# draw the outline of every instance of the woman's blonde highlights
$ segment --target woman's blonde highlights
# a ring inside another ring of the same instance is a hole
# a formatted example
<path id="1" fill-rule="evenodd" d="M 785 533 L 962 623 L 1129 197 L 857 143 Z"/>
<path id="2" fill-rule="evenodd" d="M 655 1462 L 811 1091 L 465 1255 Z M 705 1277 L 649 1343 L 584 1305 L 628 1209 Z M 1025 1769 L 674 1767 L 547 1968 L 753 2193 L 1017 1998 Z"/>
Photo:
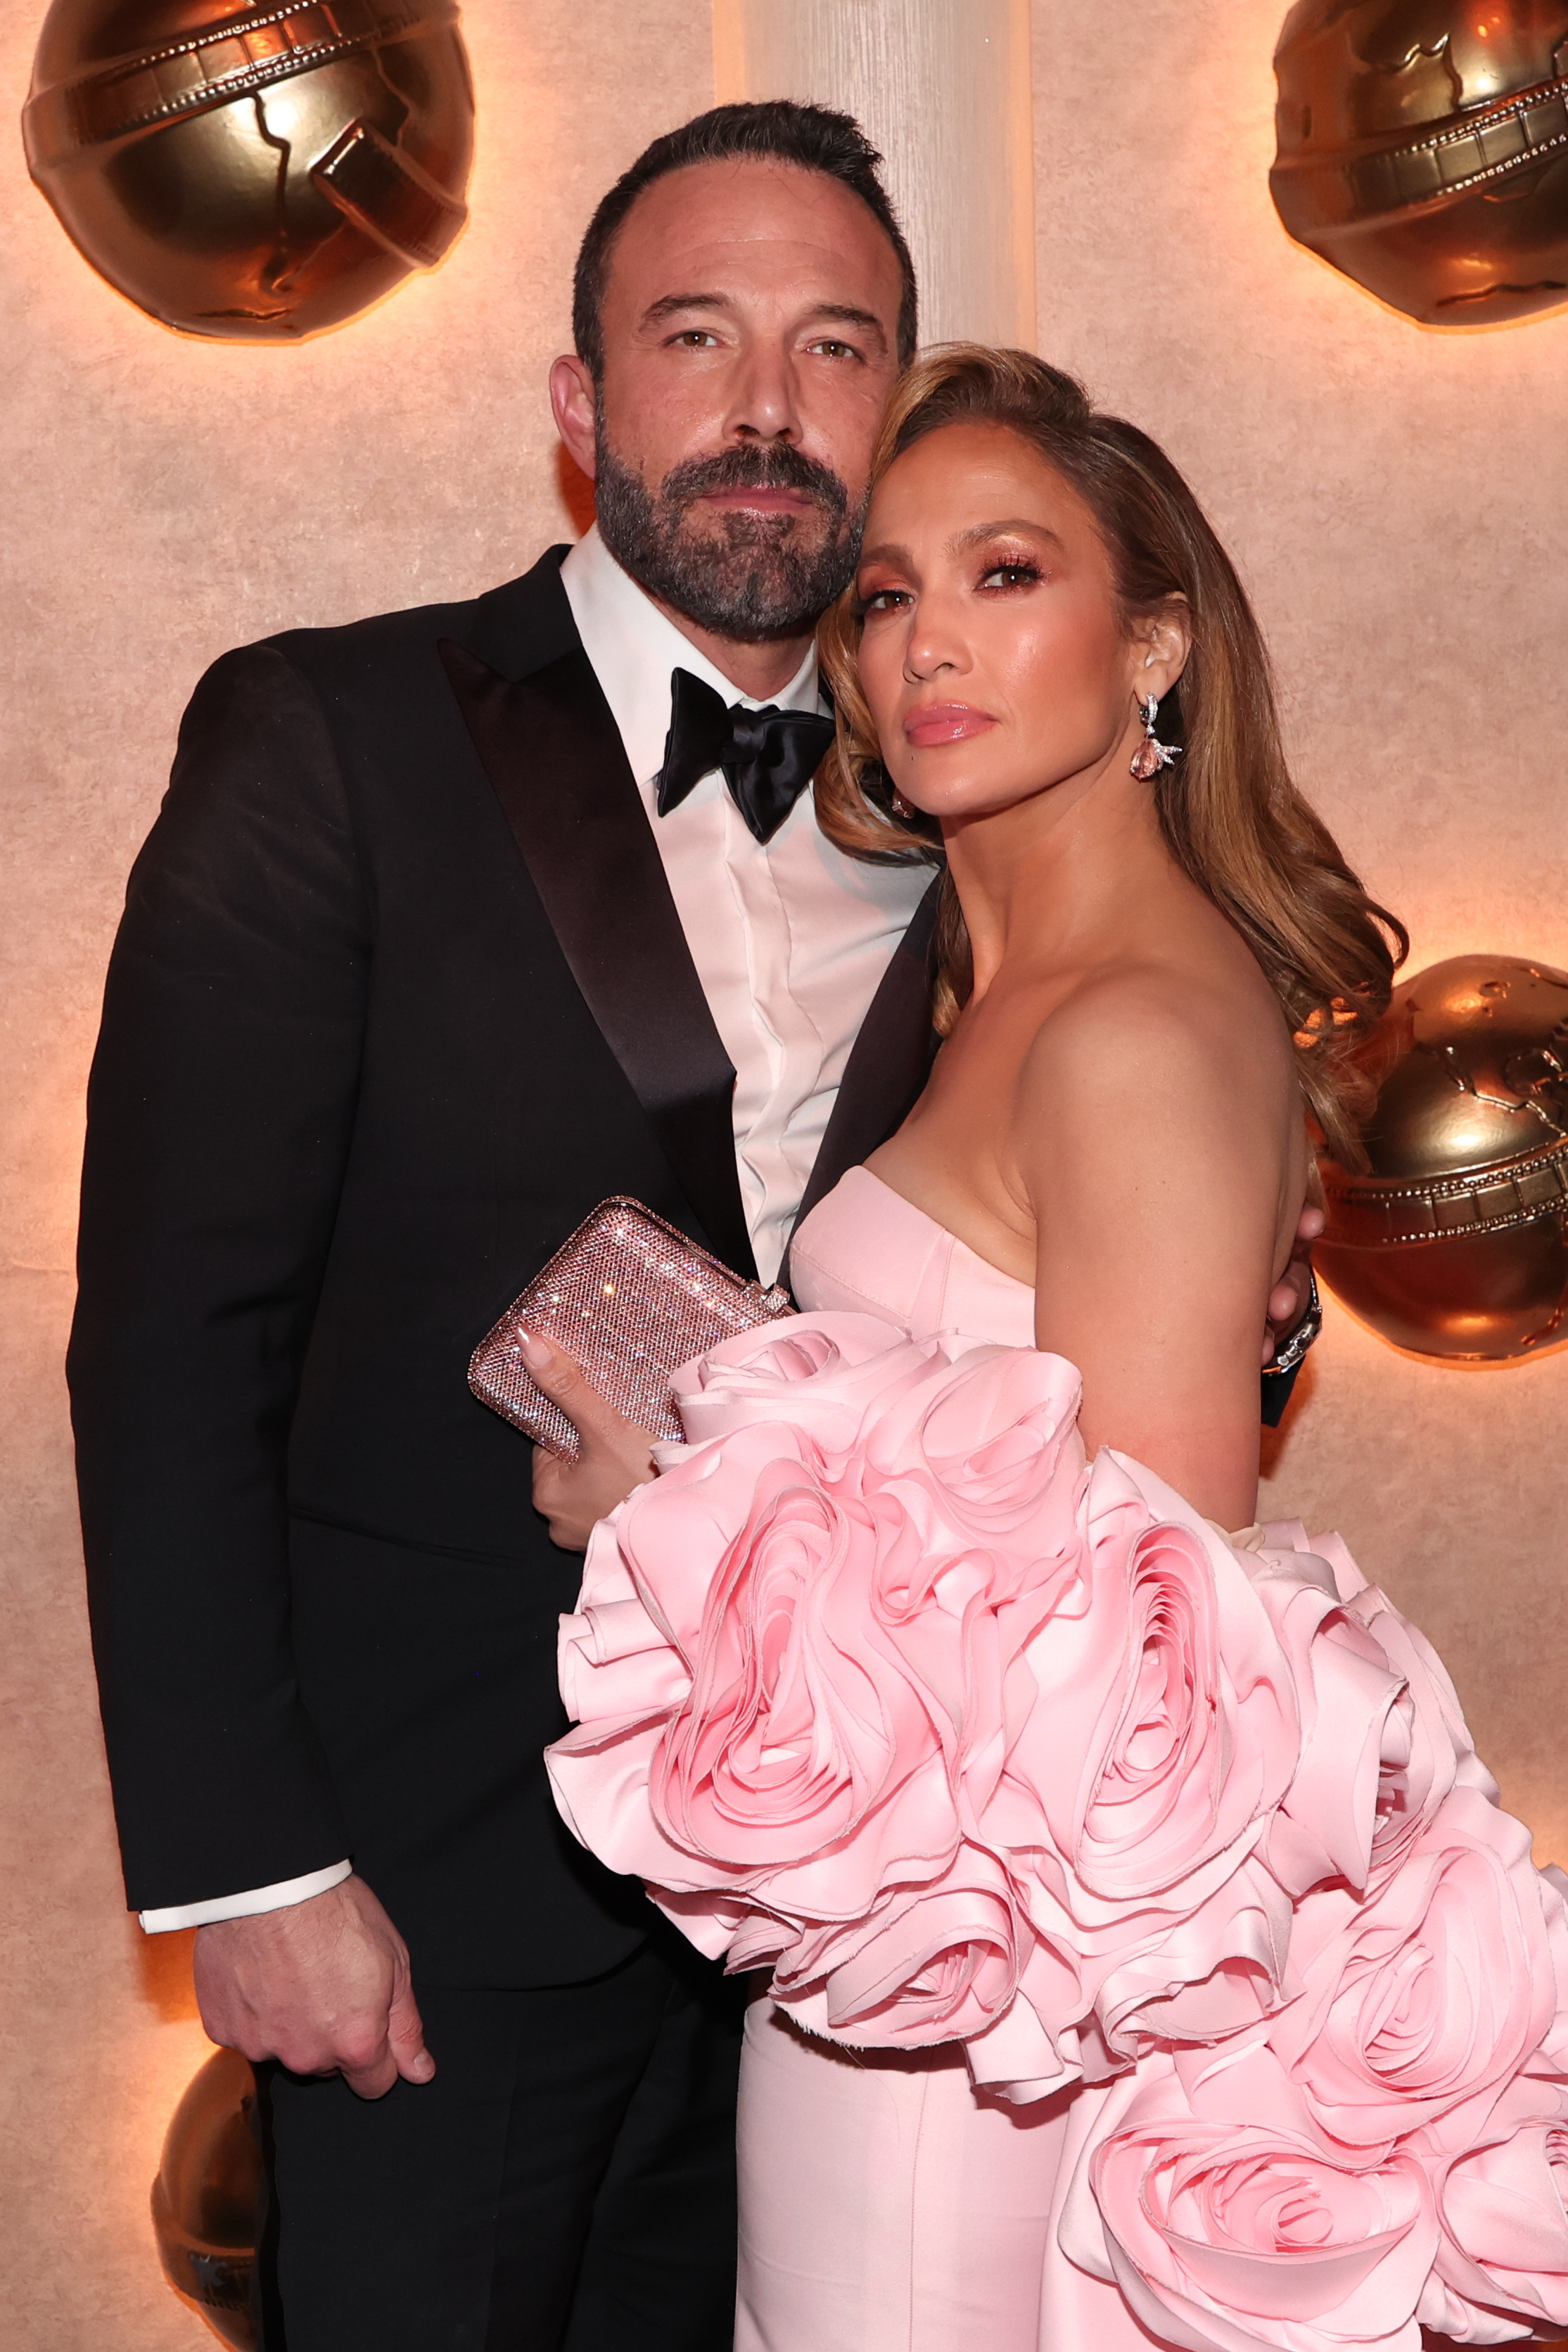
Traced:
<path id="1" fill-rule="evenodd" d="M 1241 933 L 1277 993 L 1297 1045 L 1301 1089 L 1327 1143 L 1343 1165 L 1363 1160 L 1356 1126 L 1368 1093 L 1357 1053 L 1388 1001 L 1394 972 L 1408 946 L 1402 925 L 1368 898 L 1322 823 L 1294 787 L 1282 752 L 1268 655 L 1240 581 L 1186 482 L 1152 439 L 1122 419 L 1095 412 L 1075 380 L 1026 352 L 953 343 L 917 361 L 894 393 L 873 455 L 873 485 L 913 443 L 947 425 L 988 423 L 1016 431 L 1060 471 L 1092 509 L 1110 552 L 1128 629 L 1179 598 L 1186 604 L 1192 644 L 1178 691 L 1161 707 L 1161 733 L 1168 738 L 1177 706 L 1183 756 L 1152 782 L 1162 832 L 1176 860 Z M 873 726 L 857 678 L 861 618 L 852 587 L 827 613 L 818 632 L 821 660 L 837 711 L 837 738 L 815 781 L 821 827 L 846 854 L 877 862 L 940 859 L 940 828 L 933 819 L 895 817 Z M 945 878 L 937 925 L 935 1024 L 946 1034 L 973 987 L 968 942 L 955 889 Z"/>

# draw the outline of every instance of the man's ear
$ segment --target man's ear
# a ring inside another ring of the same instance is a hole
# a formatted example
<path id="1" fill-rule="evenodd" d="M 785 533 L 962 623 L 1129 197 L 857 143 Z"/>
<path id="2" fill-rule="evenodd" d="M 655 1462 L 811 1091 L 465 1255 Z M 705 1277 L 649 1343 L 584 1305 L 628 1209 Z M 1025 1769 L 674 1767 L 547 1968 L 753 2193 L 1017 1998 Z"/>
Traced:
<path id="1" fill-rule="evenodd" d="M 586 363 L 574 353 L 556 358 L 549 373 L 550 401 L 558 432 L 575 463 L 591 480 L 596 469 L 596 391 Z"/>

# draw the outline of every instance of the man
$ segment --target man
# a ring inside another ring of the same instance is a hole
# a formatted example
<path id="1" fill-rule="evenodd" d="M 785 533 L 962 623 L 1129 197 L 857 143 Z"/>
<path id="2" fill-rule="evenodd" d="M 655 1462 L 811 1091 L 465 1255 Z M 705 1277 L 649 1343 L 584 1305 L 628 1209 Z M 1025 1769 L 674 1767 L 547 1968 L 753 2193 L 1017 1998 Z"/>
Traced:
<path id="1" fill-rule="evenodd" d="M 221 659 L 187 712 L 168 801 L 132 877 L 91 1085 L 73 1385 L 96 1651 L 131 1900 L 150 1930 L 196 1923 L 196 1984 L 209 2032 L 262 2062 L 276 2183 L 267 2346 L 491 2352 L 721 2347 L 730 2340 L 735 2018 L 724 1988 L 559 1829 L 538 1757 L 564 1725 L 554 1686 L 555 1625 L 579 1575 L 529 1506 L 529 1449 L 466 1395 L 466 1356 L 503 1307 L 598 1200 L 631 1192 L 744 1271 L 775 1275 L 796 1213 L 903 1118 L 927 1066 L 927 872 L 851 865 L 817 834 L 804 785 L 823 745 L 810 627 L 851 571 L 875 426 L 915 332 L 914 276 L 865 142 L 847 118 L 786 105 L 719 109 L 653 146 L 599 207 L 578 263 L 574 354 L 551 379 L 561 434 L 597 479 L 600 530 L 489 596 L 333 630 L 292 633 Z M 579 1393 L 580 1417 L 614 1444 L 612 1419 Z"/>

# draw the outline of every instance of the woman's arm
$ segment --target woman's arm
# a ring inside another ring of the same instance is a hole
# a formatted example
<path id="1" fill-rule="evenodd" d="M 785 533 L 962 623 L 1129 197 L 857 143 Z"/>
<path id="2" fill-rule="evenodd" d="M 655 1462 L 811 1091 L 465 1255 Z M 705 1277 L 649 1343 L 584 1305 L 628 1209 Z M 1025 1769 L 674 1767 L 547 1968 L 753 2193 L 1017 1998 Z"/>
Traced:
<path id="1" fill-rule="evenodd" d="M 1090 1450 L 1106 1443 L 1146 1464 L 1205 1514 L 1233 1528 L 1255 1515 L 1259 1435 L 1258 1356 L 1268 1294 L 1288 1255 L 1304 1181 L 1304 1140 L 1288 1043 L 1253 1007 L 1185 987 L 1177 997 L 1162 975 L 1119 974 L 1082 991 L 1044 1024 L 1024 1071 L 1015 1139 L 1019 1174 L 1038 1231 L 1036 1344 L 1071 1360 L 1083 1373 L 1082 1431 Z"/>

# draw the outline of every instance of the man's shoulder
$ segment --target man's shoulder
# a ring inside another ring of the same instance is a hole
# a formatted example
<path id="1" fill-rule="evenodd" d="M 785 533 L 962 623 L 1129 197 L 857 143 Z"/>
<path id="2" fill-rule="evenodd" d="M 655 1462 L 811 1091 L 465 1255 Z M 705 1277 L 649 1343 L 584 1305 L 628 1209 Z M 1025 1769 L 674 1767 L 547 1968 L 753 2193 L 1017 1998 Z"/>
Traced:
<path id="1" fill-rule="evenodd" d="M 259 642 L 263 647 L 284 657 L 320 685 L 349 691 L 357 684 L 372 684 L 382 692 L 392 679 L 417 672 L 444 638 L 463 646 L 507 677 L 521 677 L 573 649 L 579 641 L 559 575 L 566 547 L 551 547 L 528 572 L 478 596 L 395 610 L 329 627 L 299 627 L 278 632 Z"/>

